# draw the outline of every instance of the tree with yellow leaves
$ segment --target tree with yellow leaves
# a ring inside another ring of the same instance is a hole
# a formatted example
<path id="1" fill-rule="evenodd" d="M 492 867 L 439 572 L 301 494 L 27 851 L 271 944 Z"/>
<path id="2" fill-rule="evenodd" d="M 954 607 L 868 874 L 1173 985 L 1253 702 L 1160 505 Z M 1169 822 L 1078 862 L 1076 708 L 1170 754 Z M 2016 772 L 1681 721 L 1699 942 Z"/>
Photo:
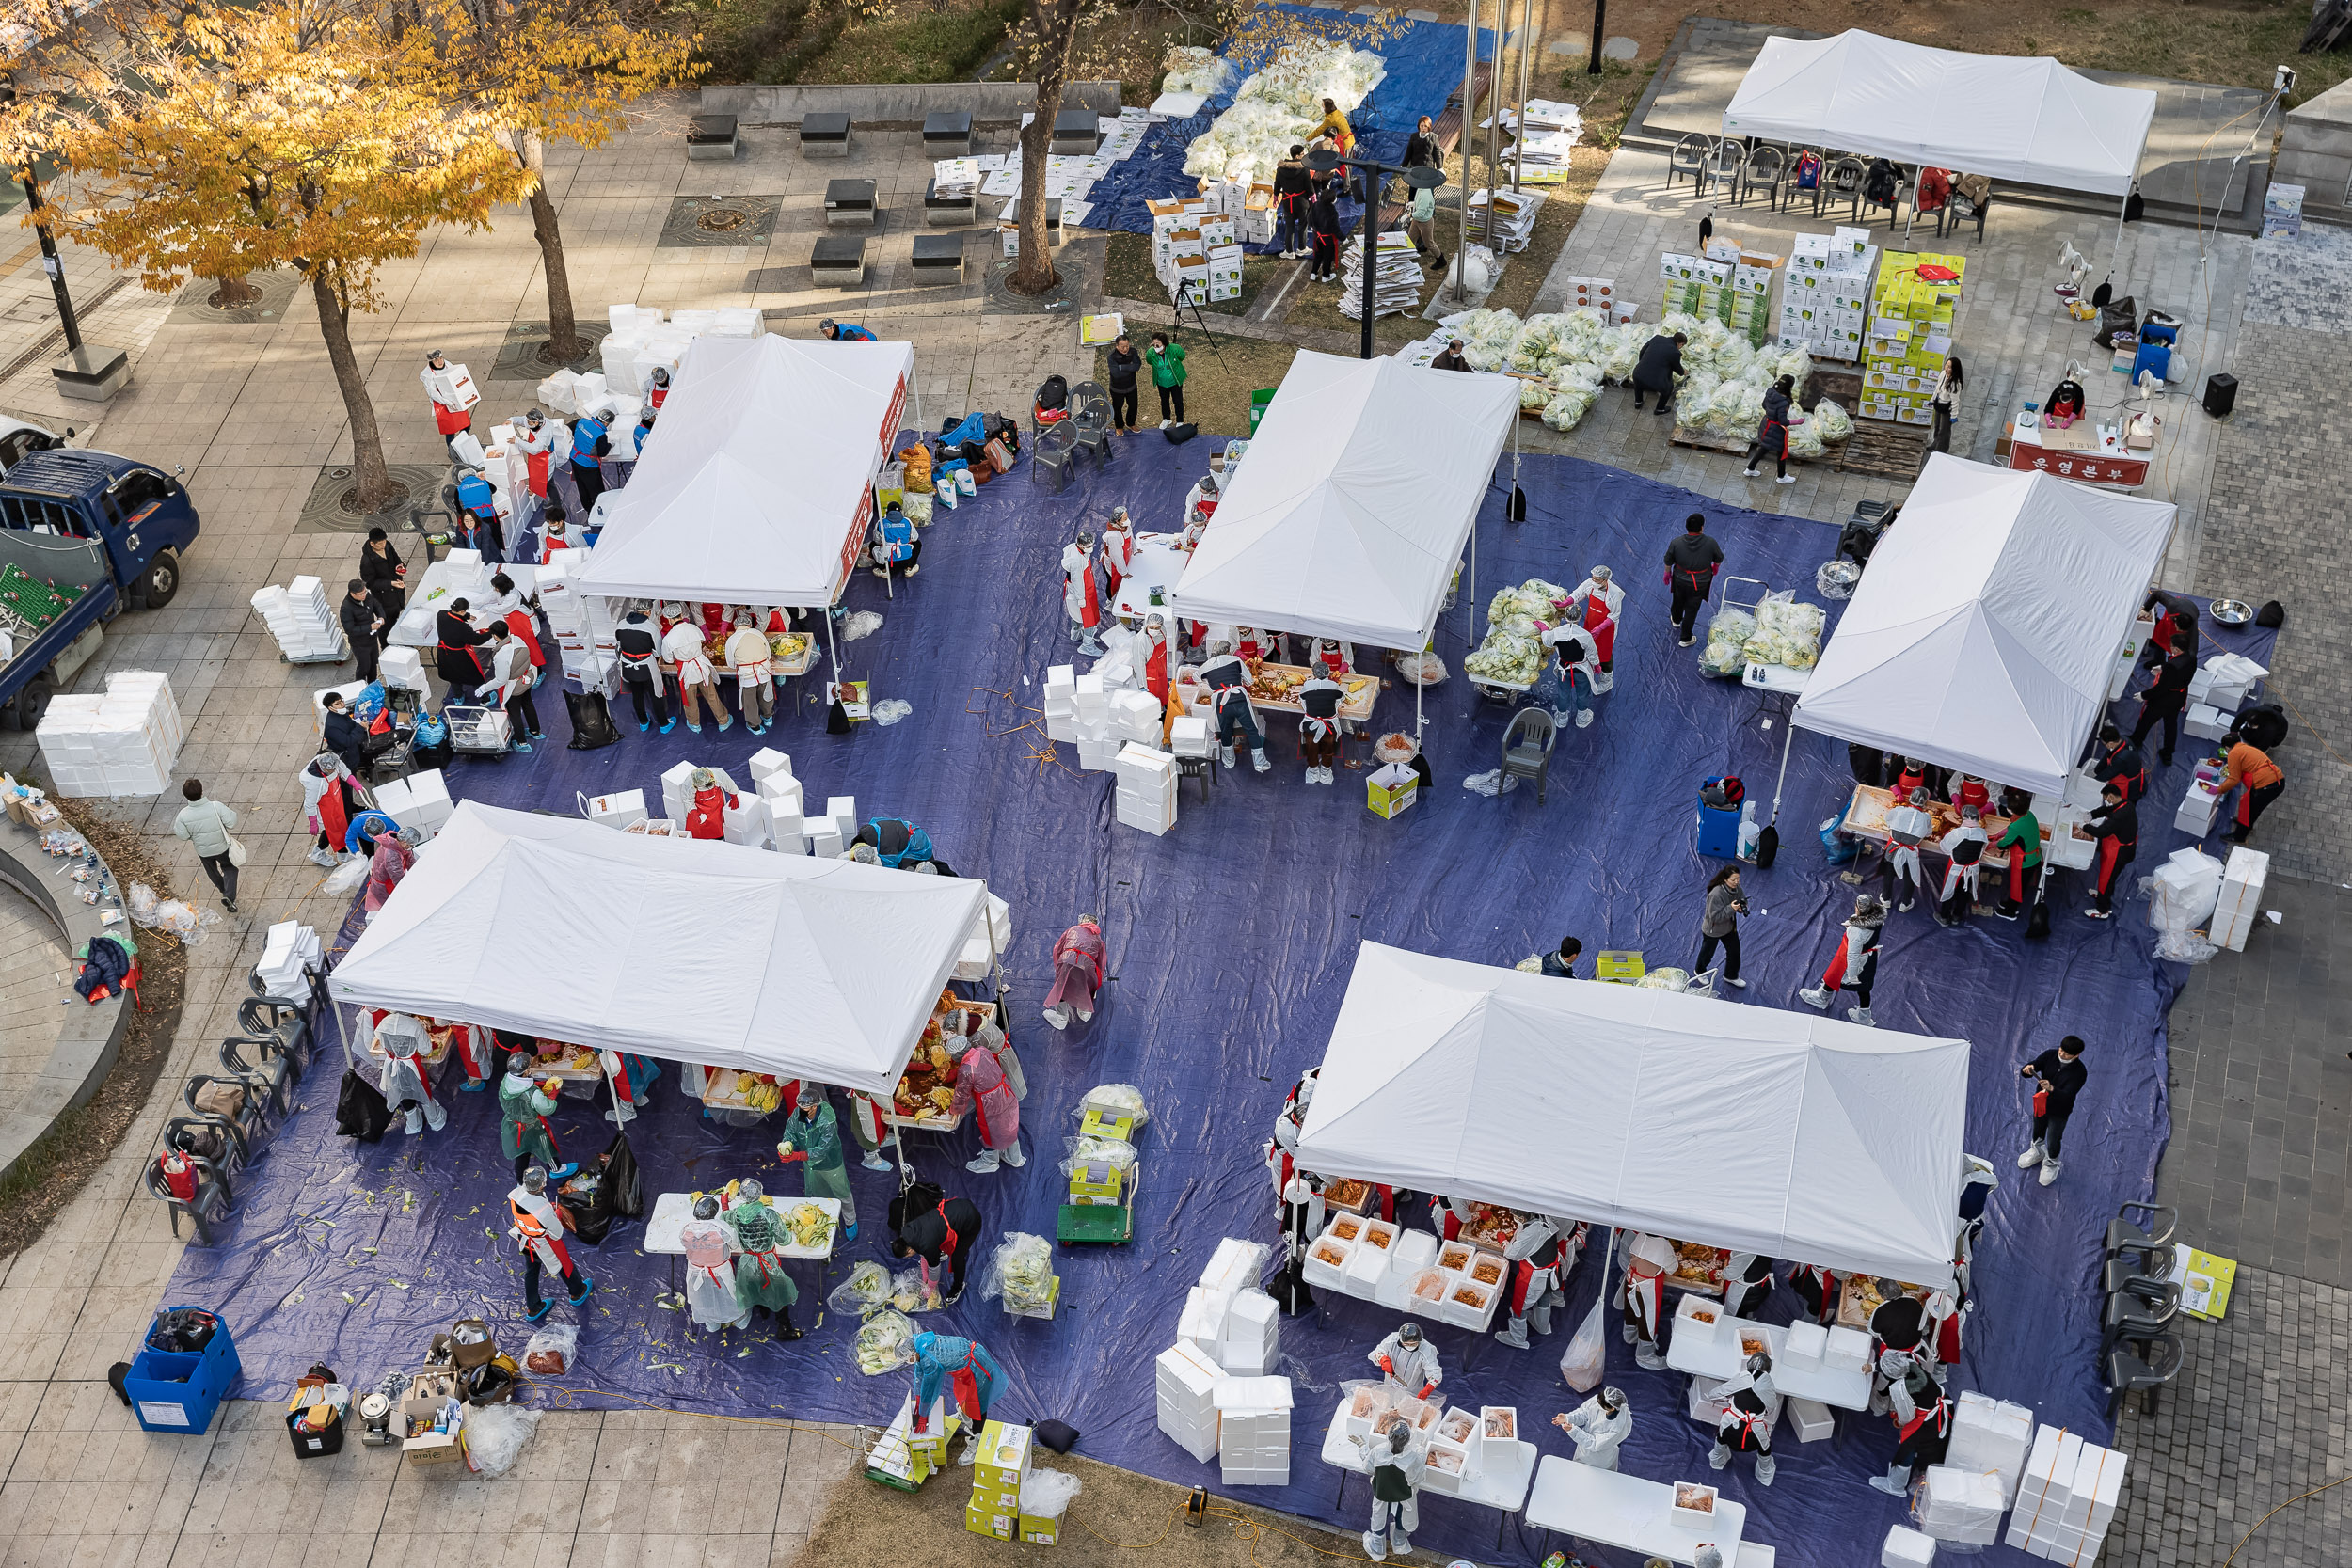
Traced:
<path id="1" fill-rule="evenodd" d="M 475 105 L 454 106 L 430 50 L 386 35 L 358 0 L 189 0 L 110 10 L 107 48 L 51 55 L 43 77 L 0 118 L 0 136 L 54 150 L 72 173 L 56 209 L 65 230 L 138 274 L 148 290 L 167 293 L 191 277 L 229 278 L 290 265 L 310 288 L 329 359 L 350 420 L 358 507 L 372 513 L 396 501 L 373 407 L 350 337 L 350 316 L 378 308 L 377 273 L 385 261 L 416 254 L 424 230 L 439 222 L 484 229 L 497 204 L 522 199 L 532 180 L 498 135 L 498 124 Z"/>
<path id="2" fill-rule="evenodd" d="M 687 83 L 702 70 L 691 57 L 696 40 L 655 29 L 644 0 L 385 0 L 380 11 L 395 41 L 432 52 L 451 90 L 497 125 L 500 142 L 529 180 L 528 200 L 543 261 L 551 335 L 544 356 L 551 366 L 565 364 L 583 356 L 589 345 L 579 337 L 556 205 L 545 186 L 544 144 L 562 138 L 587 148 L 601 147 L 628 127 L 628 106 L 645 94 Z"/>

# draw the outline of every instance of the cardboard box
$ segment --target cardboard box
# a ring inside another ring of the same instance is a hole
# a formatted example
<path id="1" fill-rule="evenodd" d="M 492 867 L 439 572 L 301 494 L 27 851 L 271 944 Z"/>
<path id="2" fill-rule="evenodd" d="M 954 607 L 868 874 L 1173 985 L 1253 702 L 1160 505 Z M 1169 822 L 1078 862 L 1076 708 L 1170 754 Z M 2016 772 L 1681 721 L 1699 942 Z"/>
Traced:
<path id="1" fill-rule="evenodd" d="M 1375 771 L 1367 779 L 1368 806 L 1373 813 L 1384 818 L 1393 818 L 1411 807 L 1416 801 L 1419 775 L 1413 768 L 1403 763 L 1391 763 Z"/>
<path id="2" fill-rule="evenodd" d="M 976 1502 L 967 1504 L 965 1528 L 972 1533 L 1009 1542 L 1018 1539 L 1017 1497 L 1013 1511 L 1001 1512 Z"/>

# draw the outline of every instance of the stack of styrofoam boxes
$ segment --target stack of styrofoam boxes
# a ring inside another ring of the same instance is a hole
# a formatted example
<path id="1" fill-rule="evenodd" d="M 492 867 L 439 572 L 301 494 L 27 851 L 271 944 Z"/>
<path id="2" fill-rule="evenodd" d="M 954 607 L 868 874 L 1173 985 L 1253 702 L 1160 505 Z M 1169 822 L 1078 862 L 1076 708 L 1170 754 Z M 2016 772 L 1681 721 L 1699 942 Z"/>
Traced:
<path id="1" fill-rule="evenodd" d="M 1445 1411 L 1429 1431 L 1425 1451 L 1424 1485 L 1431 1490 L 1449 1495 L 1457 1495 L 1467 1481 L 1480 1470 L 1483 1459 L 1484 1425 L 1480 1415 L 1463 1406 Z"/>
<path id="2" fill-rule="evenodd" d="M 1605 319 L 1612 318 L 1615 298 L 1613 278 L 1573 276 L 1568 278 L 1568 309 L 1589 308 L 1599 310 Z"/>
<path id="3" fill-rule="evenodd" d="M 1804 348 L 1816 357 L 1851 363 L 1861 356 L 1870 276 L 1879 254 L 1867 242 L 1867 230 L 1840 230 L 1836 237 L 1803 233 L 1794 236 L 1779 309 L 1777 343 L 1784 348 Z"/>
<path id="4" fill-rule="evenodd" d="M 1221 1348 L 1232 1299 L 1232 1291 L 1198 1284 L 1188 1288 L 1185 1303 L 1180 1313 L 1176 1341 L 1181 1345 L 1189 1345 L 1214 1360 Z"/>
<path id="5" fill-rule="evenodd" d="M 2255 684 L 2269 673 L 2266 668 L 2233 652 L 2215 655 L 2192 677 L 2183 728 L 2190 736 L 2217 742 L 2225 737 L 2233 719 L 2251 693 Z"/>
<path id="6" fill-rule="evenodd" d="M 1169 723 L 1168 748 L 1170 754 L 1176 757 L 1205 758 L 1211 754 L 1214 739 L 1209 718 L 1195 714 L 1185 714 L 1176 718 Z"/>
<path id="7" fill-rule="evenodd" d="M 50 775 L 50 793 L 59 797 L 119 797 L 161 794 L 170 784 L 173 764 L 183 737 L 182 720 L 165 676 L 151 673 L 121 672 L 109 676 L 105 694 L 65 694 L 53 697 L 36 733 L 43 761 Z"/>
<path id="8" fill-rule="evenodd" d="M 1133 742 L 1155 749 L 1161 743 L 1164 712 L 1160 704 L 1148 690 L 1126 689 L 1110 694 L 1113 737 L 1122 742 Z"/>
<path id="9" fill-rule="evenodd" d="M 1828 1345 L 1828 1330 L 1820 1323 L 1799 1321 L 1788 1325 L 1776 1364 L 1793 1371 L 1824 1370 Z M 1792 1397 L 1786 1402 L 1792 1431 L 1800 1444 L 1822 1440 L 1835 1436 L 1835 1418 L 1824 1403 L 1813 1400 Z"/>
<path id="10" fill-rule="evenodd" d="M 807 852 L 807 832 L 802 786 L 792 773 L 790 756 L 772 748 L 763 748 L 749 758 L 755 787 L 768 816 L 768 826 L 773 847 L 784 853 L 803 854 Z"/>
<path id="11" fill-rule="evenodd" d="M 821 858 L 831 855 L 836 858 L 845 852 L 855 839 L 859 829 L 858 813 L 854 797 L 829 797 L 823 818 L 807 820 L 806 825 L 812 854 Z"/>
<path id="12" fill-rule="evenodd" d="M 273 925 L 267 930 L 264 952 L 252 974 L 266 995 L 298 999 L 309 994 L 304 967 L 323 969 L 323 947 L 315 929 L 305 924 L 290 921 Z"/>
<path id="13" fill-rule="evenodd" d="M 2222 768 L 2206 758 L 2194 767 L 2192 780 L 2176 813 L 2175 828 L 2201 839 L 2211 832 L 2220 797 L 2219 781 Z"/>
<path id="14" fill-rule="evenodd" d="M 417 843 L 426 843 L 436 836 L 453 814 L 453 808 L 441 769 L 434 769 L 377 785 L 374 789 L 376 809 L 390 816 L 405 830 L 409 830 Z"/>
<path id="15" fill-rule="evenodd" d="M 594 797 L 582 797 L 581 813 L 588 820 L 604 824 L 622 831 L 648 820 L 649 815 L 645 805 L 644 793 L 641 788 Z"/>
<path id="16" fill-rule="evenodd" d="M 1216 1456 L 1219 1448 L 1218 1415 L 1215 1399 L 1216 1388 L 1229 1376 L 1214 1358 L 1193 1344 L 1182 1341 L 1159 1355 L 1156 1361 L 1157 1422 L 1159 1430 L 1197 1461 L 1205 1462 Z"/>
<path id="17" fill-rule="evenodd" d="M 297 577 L 289 588 L 267 586 L 252 594 L 251 607 L 262 616 L 287 658 L 294 662 L 338 661 L 349 654 L 335 610 L 327 601 L 319 578 Z"/>
<path id="18" fill-rule="evenodd" d="M 1994 1472 L 1963 1468 L 1947 1463 L 1930 1466 L 1926 1472 L 1916 1517 L 1921 1531 L 1937 1540 L 1963 1545 L 1982 1546 L 1996 1543 L 2005 1504 L 1999 1477 Z"/>
<path id="19" fill-rule="evenodd" d="M 2084 1442 L 2078 1435 L 2044 1424 L 2037 1432 L 2006 1537 L 2009 1544 L 2054 1560 L 2086 1563 L 2097 1559 L 2122 1491 L 2128 1456 L 2121 1451 Z"/>
<path id="20" fill-rule="evenodd" d="M 1020 1490 L 1029 1474 L 1034 1433 L 1030 1428 L 995 1420 L 985 1421 L 975 1443 L 974 1481 L 967 1507 L 967 1531 L 1009 1542 L 1019 1537 Z"/>
<path id="21" fill-rule="evenodd" d="M 1173 754 L 1130 741 L 1118 752 L 1116 760 L 1116 812 L 1119 822 L 1158 836 L 1172 829 L 1177 817 L 1176 766 Z"/>
<path id="22" fill-rule="evenodd" d="M 647 386 L 654 368 L 667 369 L 674 376 L 695 333 L 691 329 L 664 323 L 660 309 L 615 304 L 609 309 L 610 332 L 600 345 L 601 369 L 608 385 L 607 402 L 616 390 L 631 391 Z"/>
<path id="23" fill-rule="evenodd" d="M 1952 1435 L 1943 1463 L 1949 1467 L 1993 1475 L 2000 1485 L 2002 1506 L 2006 1508 L 2017 1496 L 2034 1431 L 2034 1418 L 2031 1409 L 2010 1402 L 1998 1402 L 1973 1390 L 1960 1393 L 1953 1418 Z"/>
<path id="24" fill-rule="evenodd" d="M 378 666 L 379 679 L 389 688 L 403 689 L 421 694 L 427 693 L 429 689 L 425 680 L 421 655 L 417 649 L 404 646 L 383 648 L 379 656 Z"/>
<path id="25" fill-rule="evenodd" d="M 2219 898 L 2209 927 L 2209 941 L 2231 951 L 2242 951 L 2259 913 L 2259 903 L 2266 880 L 2268 854 L 2239 846 L 2233 847 L 2226 864 Z"/>
<path id="26" fill-rule="evenodd" d="M 1049 740 L 1057 742 L 1075 742 L 1077 738 L 1077 721 L 1075 702 L 1075 671 L 1073 665 L 1065 664 L 1048 667 L 1042 695 L 1046 731 Z"/>
<path id="27" fill-rule="evenodd" d="M 1934 1539 L 1899 1524 L 1890 1528 L 1882 1548 L 1881 1568 L 1931 1568 L 1935 1550 Z"/>
<path id="28" fill-rule="evenodd" d="M 663 772 L 660 777 L 664 818 L 682 825 L 692 804 L 694 791 L 691 780 L 697 765 L 690 761 L 680 761 Z"/>
<path id="29" fill-rule="evenodd" d="M 1228 1377 L 1216 1385 L 1212 1394 L 1218 1418 L 1218 1450 L 1222 1481 L 1226 1485 L 1286 1486 L 1290 1478 L 1292 1386 L 1288 1376 Z"/>
<path id="30" fill-rule="evenodd" d="M 578 592 L 578 574 L 585 563 L 586 552 L 575 548 L 551 552 L 547 564 L 538 572 L 536 589 L 541 606 L 555 635 L 564 673 L 580 680 L 583 691 L 602 691 L 610 700 L 620 695 L 619 662 L 612 599 L 602 596 Z"/>
<path id="31" fill-rule="evenodd" d="M 989 979 L 1000 957 L 1009 952 L 1013 937 L 1009 903 L 990 893 L 982 912 L 976 915 L 971 932 L 959 955 L 954 974 L 955 979 L 974 984 Z M 779 848 L 787 847 L 782 841 L 779 826 Z"/>
<path id="32" fill-rule="evenodd" d="M 1222 1320 L 1213 1342 L 1200 1345 L 1230 1373 L 1238 1376 L 1263 1376 L 1272 1370 L 1278 1352 L 1279 1310 L 1272 1299 L 1256 1287 L 1268 1252 L 1263 1244 L 1233 1238 L 1224 1238 L 1202 1273 L 1198 1290 L 1219 1306 L 1212 1306 Z"/>
<path id="33" fill-rule="evenodd" d="M 1101 771 L 1113 769 L 1121 743 L 1113 733 L 1109 695 L 1099 673 L 1077 674 L 1073 684 L 1073 703 L 1075 717 L 1074 737 L 1081 770 Z"/>

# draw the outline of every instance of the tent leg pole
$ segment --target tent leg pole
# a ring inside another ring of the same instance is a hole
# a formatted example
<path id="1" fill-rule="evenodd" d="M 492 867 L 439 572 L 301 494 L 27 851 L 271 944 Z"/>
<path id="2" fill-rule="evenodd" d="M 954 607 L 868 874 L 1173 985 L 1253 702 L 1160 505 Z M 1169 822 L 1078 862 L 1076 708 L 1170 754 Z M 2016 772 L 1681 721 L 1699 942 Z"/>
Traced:
<path id="1" fill-rule="evenodd" d="M 1464 198 L 1461 208 L 1453 297 L 1458 305 L 1466 299 L 1468 248 L 1470 215 L 1468 196 L 1470 181 L 1476 103 L 1474 88 L 1480 0 L 1470 0 L 1466 29 L 1466 61 L 1461 100 L 1462 126 L 1458 143 L 1463 162 L 1462 187 Z"/>
<path id="2" fill-rule="evenodd" d="M 842 671 L 834 632 L 832 608 L 829 604 L 819 611 L 825 622 L 828 649 L 834 684 L 838 682 Z"/>
<path id="3" fill-rule="evenodd" d="M 1775 824 L 1780 804 L 1792 744 L 1795 726 L 1792 715 L 1786 724 L 1787 732 L 1784 738 L 1784 751 L 1775 785 L 1772 815 L 1767 826 Z"/>
<path id="4" fill-rule="evenodd" d="M 1001 963 L 1001 957 L 993 935 L 993 913 L 987 902 L 988 895 L 987 884 L 983 881 L 983 895 L 982 915 L 990 944 L 990 968 L 995 995 L 1000 999 L 1009 992 L 1009 987 L 1004 978 Z M 999 1007 L 1006 1017 L 1005 1032 L 1009 1044 L 1010 1039 L 1009 1008 Z"/>
<path id="5" fill-rule="evenodd" d="M 2127 185 L 2127 190 L 2120 199 L 2117 227 L 2114 244 L 2111 253 L 2109 274 L 2110 277 L 2120 270 L 2121 248 L 2123 241 L 2123 230 L 2131 192 Z"/>
<path id="6" fill-rule="evenodd" d="M 1422 684 L 1419 682 L 1415 683 L 1416 703 L 1415 738 L 1417 745 L 1423 731 L 1425 723 L 1422 714 Z"/>

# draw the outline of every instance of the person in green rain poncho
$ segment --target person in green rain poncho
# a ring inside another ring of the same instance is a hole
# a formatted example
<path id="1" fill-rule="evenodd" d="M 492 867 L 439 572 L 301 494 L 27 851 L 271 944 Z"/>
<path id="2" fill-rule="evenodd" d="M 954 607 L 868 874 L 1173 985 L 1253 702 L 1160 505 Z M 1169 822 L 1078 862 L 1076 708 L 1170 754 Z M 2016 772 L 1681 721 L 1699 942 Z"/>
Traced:
<path id="1" fill-rule="evenodd" d="M 804 1196 L 834 1198 L 840 1202 L 841 1236 L 846 1241 L 855 1241 L 858 1229 L 855 1204 L 846 1173 L 846 1161 L 835 1112 L 823 1086 L 812 1081 L 803 1081 L 776 1152 L 785 1163 L 804 1163 Z"/>
<path id="2" fill-rule="evenodd" d="M 550 1182 L 560 1182 L 578 1171 L 577 1164 L 562 1164 L 548 1118 L 558 1105 L 551 1089 L 532 1080 L 532 1056 L 520 1051 L 510 1053 L 498 1091 L 501 1118 L 501 1150 L 513 1164 L 517 1177 L 532 1163 L 547 1166 Z"/>
<path id="3" fill-rule="evenodd" d="M 741 1254 L 735 1259 L 735 1290 L 737 1304 L 748 1313 L 771 1310 L 777 1321 L 776 1339 L 789 1341 L 803 1337 L 791 1322 L 790 1308 L 797 1299 L 797 1289 L 776 1252 L 785 1236 L 784 1219 L 764 1199 L 759 1182 L 746 1179 L 738 1183 L 736 1196 L 723 1212 L 723 1219 L 732 1230 Z"/>

